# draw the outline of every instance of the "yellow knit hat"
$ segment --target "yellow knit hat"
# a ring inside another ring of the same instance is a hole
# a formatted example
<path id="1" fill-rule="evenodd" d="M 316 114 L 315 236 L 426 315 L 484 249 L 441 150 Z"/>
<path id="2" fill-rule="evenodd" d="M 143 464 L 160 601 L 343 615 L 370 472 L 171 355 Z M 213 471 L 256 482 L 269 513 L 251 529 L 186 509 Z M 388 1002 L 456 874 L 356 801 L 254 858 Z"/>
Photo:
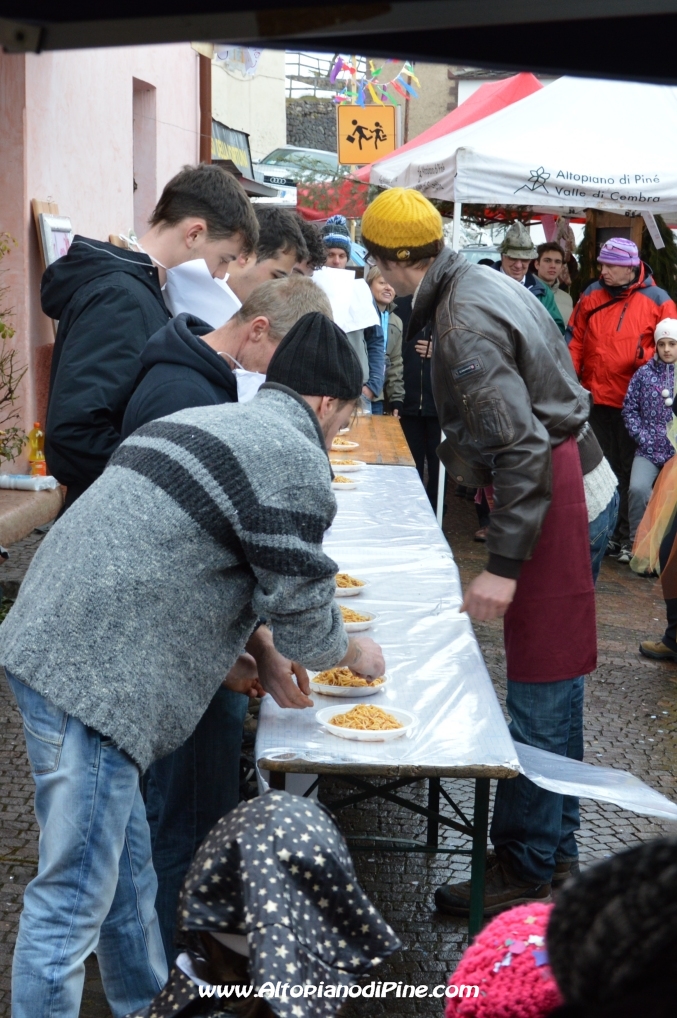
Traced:
<path id="1" fill-rule="evenodd" d="M 443 246 L 443 230 L 441 216 L 435 207 L 417 190 L 397 187 L 382 192 L 368 207 L 363 215 L 361 229 L 362 241 L 370 253 L 380 256 L 387 260 L 407 261 L 436 256 Z"/>

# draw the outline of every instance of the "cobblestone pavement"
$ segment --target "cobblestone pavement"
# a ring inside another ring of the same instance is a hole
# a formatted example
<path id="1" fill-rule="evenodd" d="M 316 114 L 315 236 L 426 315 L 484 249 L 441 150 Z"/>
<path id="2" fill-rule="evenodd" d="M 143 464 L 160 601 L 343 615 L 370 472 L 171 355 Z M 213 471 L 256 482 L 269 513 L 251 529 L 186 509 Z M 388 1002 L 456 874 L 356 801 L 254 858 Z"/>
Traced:
<path id="1" fill-rule="evenodd" d="M 586 761 L 627 769 L 676 800 L 677 665 L 642 660 L 636 649 L 640 639 L 659 636 L 663 627 L 663 606 L 658 581 L 636 578 L 627 567 L 606 559 L 598 585 L 599 666 L 587 683 L 585 715 Z M 469 868 L 467 858 L 409 854 L 387 855 L 370 851 L 356 854 L 356 864 L 362 884 L 404 942 L 404 950 L 378 972 L 380 977 L 432 987 L 446 980 L 468 939 L 464 925 L 434 913 L 434 888 L 451 877 L 466 875 Z M 37 832 L 32 812 L 32 784 L 25 758 L 20 724 L 4 681 L 0 686 L 0 723 L 3 733 L 0 762 L 0 1016 L 9 1014 L 9 970 L 23 888 L 34 872 L 37 849 Z M 633 843 L 675 830 L 675 825 L 630 813 L 608 804 L 583 801 L 579 844 L 584 865 Z M 347 834 L 365 833 L 424 838 L 426 823 L 392 805 L 371 803 L 342 811 L 341 823 Z M 483 547 L 471 541 L 477 525 L 473 505 L 450 495 L 445 529 L 455 554 L 464 583 L 481 569 L 485 556 Z M 393 1018 L 442 1015 L 441 1001 L 410 998 L 401 1000 L 350 1002 L 343 1011 L 344 1018 L 362 1018 L 387 1012 Z M 476 633 L 501 702 L 505 693 L 505 668 L 501 622 L 476 625 Z M 108 1018 L 109 1014 L 101 989 L 94 960 L 89 961 L 81 1018 Z M 472 782 L 445 780 L 445 788 L 464 809 L 472 810 Z M 26 562 L 37 543 L 34 535 L 12 549 L 14 562 Z M 329 800 L 340 788 L 322 784 L 321 797 Z M 460 844 L 452 831 L 442 836 L 442 845 Z M 422 782 L 410 793 L 423 801 L 426 792 Z"/>

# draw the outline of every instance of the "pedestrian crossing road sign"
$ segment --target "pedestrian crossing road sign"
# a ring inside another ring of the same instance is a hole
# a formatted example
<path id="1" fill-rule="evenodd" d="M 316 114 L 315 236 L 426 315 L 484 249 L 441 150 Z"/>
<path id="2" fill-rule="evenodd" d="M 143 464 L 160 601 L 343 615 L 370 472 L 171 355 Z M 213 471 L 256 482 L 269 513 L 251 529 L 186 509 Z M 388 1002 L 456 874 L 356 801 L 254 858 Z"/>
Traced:
<path id="1" fill-rule="evenodd" d="M 364 107 L 344 104 L 337 108 L 338 161 L 342 165 L 362 165 L 369 164 L 382 157 L 390 154 L 396 149 L 395 136 L 395 107 L 391 105 L 372 105 Z"/>

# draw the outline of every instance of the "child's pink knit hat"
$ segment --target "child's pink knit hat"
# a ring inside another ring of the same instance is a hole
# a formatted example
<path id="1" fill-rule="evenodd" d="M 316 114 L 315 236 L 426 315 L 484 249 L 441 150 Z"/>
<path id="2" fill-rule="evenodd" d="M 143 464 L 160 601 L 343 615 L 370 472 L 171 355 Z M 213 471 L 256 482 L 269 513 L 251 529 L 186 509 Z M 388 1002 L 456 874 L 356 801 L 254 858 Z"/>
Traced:
<path id="1" fill-rule="evenodd" d="M 536 903 L 516 907 L 494 918 L 466 950 L 448 985 L 459 988 L 459 992 L 447 1000 L 445 1018 L 544 1018 L 563 1001 L 549 967 L 545 943 L 547 923 L 553 906 Z M 462 986 L 479 986 L 479 996 L 459 995 Z"/>

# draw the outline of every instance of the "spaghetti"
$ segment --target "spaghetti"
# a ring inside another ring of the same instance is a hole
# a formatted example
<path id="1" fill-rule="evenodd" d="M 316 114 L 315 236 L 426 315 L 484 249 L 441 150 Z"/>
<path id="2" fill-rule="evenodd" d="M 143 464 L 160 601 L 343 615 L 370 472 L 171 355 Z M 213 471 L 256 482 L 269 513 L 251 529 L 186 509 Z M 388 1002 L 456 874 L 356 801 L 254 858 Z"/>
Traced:
<path id="1" fill-rule="evenodd" d="M 399 729 L 404 727 L 394 716 L 379 707 L 363 705 L 359 705 L 344 713 L 335 715 L 329 720 L 329 724 L 340 727 L 361 730 L 381 731 Z"/>
<path id="2" fill-rule="evenodd" d="M 355 578 L 346 573 L 341 572 L 336 575 L 336 586 L 341 589 L 352 588 L 358 588 L 364 586 L 365 582 Z"/>
<path id="3" fill-rule="evenodd" d="M 383 678 L 377 678 L 370 682 L 356 675 L 349 668 L 333 668 L 320 673 L 311 680 L 315 683 L 329 686 L 356 687 L 375 686 L 383 683 Z"/>
<path id="4" fill-rule="evenodd" d="M 350 484 L 354 483 L 350 478 L 340 475 L 335 475 L 333 479 L 334 483 L 346 484 Z"/>
<path id="5" fill-rule="evenodd" d="M 339 605 L 344 623 L 367 622 L 371 620 L 372 616 L 368 614 L 361 613 L 354 610 L 343 605 Z"/>

